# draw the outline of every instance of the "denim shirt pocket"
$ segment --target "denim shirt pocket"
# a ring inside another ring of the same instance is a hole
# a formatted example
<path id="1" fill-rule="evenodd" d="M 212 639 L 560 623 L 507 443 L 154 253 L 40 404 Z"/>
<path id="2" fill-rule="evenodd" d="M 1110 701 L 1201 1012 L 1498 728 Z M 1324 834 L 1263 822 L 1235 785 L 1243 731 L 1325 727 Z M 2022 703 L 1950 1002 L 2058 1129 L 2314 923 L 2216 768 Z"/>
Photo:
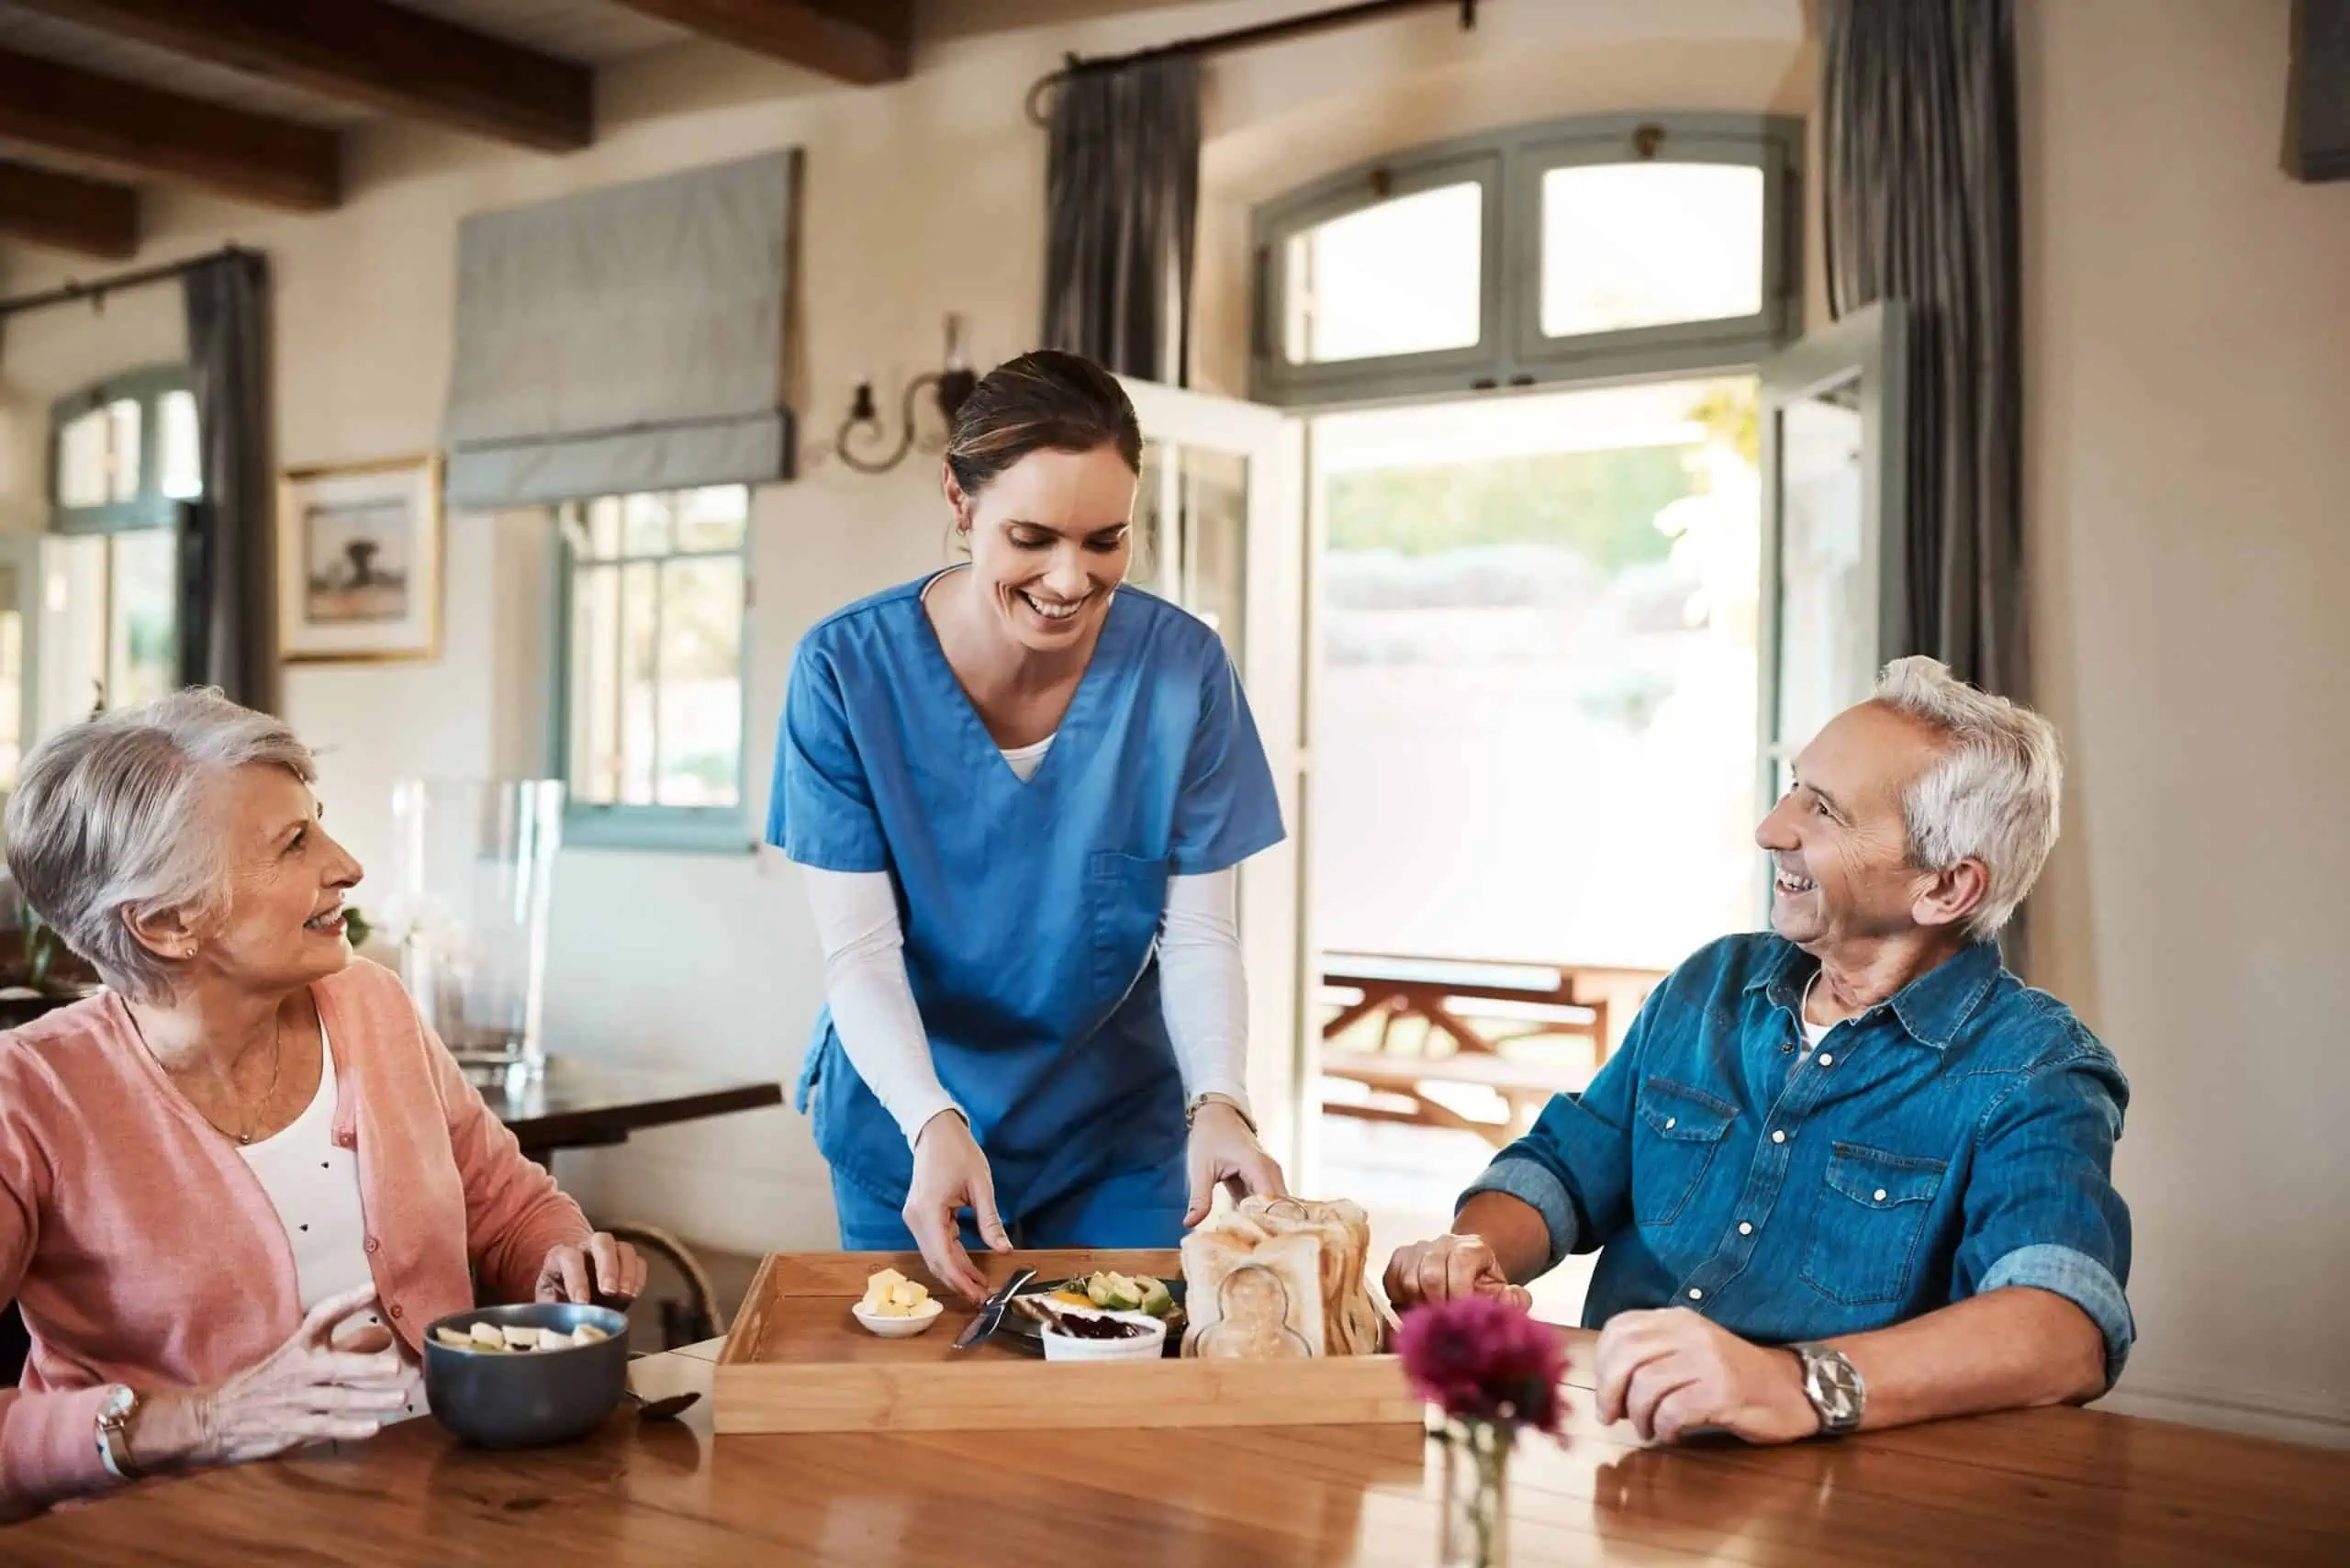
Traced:
<path id="1" fill-rule="evenodd" d="M 1091 857 L 1089 887 L 1092 980 L 1100 996 L 1113 1003 L 1130 991 L 1150 958 L 1165 910 L 1169 873 L 1166 858 L 1147 858 L 1112 851 L 1098 851 Z"/>
<path id="2" fill-rule="evenodd" d="M 1815 1203 L 1802 1271 L 1805 1281 L 1822 1295 L 1848 1306 L 1901 1300 L 1908 1287 L 1915 1251 L 1947 1169 L 1943 1160 L 1898 1155 L 1841 1141 L 1833 1143 L 1820 1193 Z"/>
<path id="3" fill-rule="evenodd" d="M 1640 1126 L 1636 1129 L 1632 1165 L 1632 1201 L 1636 1223 L 1646 1226 L 1670 1226 L 1678 1219 L 1702 1182 L 1737 1114 L 1736 1106 L 1706 1092 L 1653 1076 L 1640 1082 L 1637 1104 Z"/>

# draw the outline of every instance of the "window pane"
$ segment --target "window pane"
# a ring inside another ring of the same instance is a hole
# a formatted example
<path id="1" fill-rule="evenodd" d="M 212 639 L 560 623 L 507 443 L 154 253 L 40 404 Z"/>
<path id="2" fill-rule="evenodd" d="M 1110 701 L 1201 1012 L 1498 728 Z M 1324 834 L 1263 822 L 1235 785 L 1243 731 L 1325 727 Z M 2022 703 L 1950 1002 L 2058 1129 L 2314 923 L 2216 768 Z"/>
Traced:
<path id="1" fill-rule="evenodd" d="M 665 493 L 632 494 L 621 498 L 623 544 L 626 554 L 634 557 L 667 554 L 671 548 L 670 497 Z"/>
<path id="2" fill-rule="evenodd" d="M 165 393 L 159 403 L 159 488 L 164 497 L 174 499 L 192 499 L 203 494 L 196 404 L 191 391 L 177 390 Z"/>
<path id="3" fill-rule="evenodd" d="M 101 506 L 108 500 L 108 420 L 105 409 L 94 409 L 65 423 L 60 433 L 56 483 L 56 504 L 67 508 Z"/>
<path id="4" fill-rule="evenodd" d="M 116 399 L 106 409 L 108 431 L 108 499 L 118 502 L 135 499 L 139 494 L 140 482 L 140 460 L 141 405 L 134 399 Z"/>
<path id="5" fill-rule="evenodd" d="M 1780 543 L 1779 684 L 1776 739 L 1798 750 L 1837 713 L 1865 698 L 1874 681 L 1877 628 L 1874 588 L 1866 571 L 1862 421 L 1858 409 L 1859 383 L 1853 380 L 1793 403 L 1783 411 L 1779 437 L 1784 495 Z"/>
<path id="6" fill-rule="evenodd" d="M 108 637 L 107 701 L 110 708 L 129 707 L 160 699 L 176 688 L 177 657 L 175 626 L 177 536 L 173 531 L 159 529 L 113 534 L 109 538 L 112 577 Z"/>
<path id="7" fill-rule="evenodd" d="M 24 619 L 19 608 L 21 587 L 16 566 L 0 565 L 0 793 L 13 790 L 17 778 L 24 742 L 23 690 L 25 671 Z"/>
<path id="8" fill-rule="evenodd" d="M 1556 168 L 1542 182 L 1542 330 L 1547 336 L 1562 337 L 1679 322 L 1751 317 L 1762 309 L 1763 175 L 1760 168 L 1712 164 L 1633 163 Z"/>
<path id="9" fill-rule="evenodd" d="M 749 490 L 742 486 L 705 487 L 683 492 L 677 497 L 677 548 L 681 551 L 738 550 L 744 537 Z"/>
<path id="10" fill-rule="evenodd" d="M 620 702 L 619 799 L 625 803 L 654 804 L 659 714 L 659 697 L 656 663 L 656 627 L 659 566 L 637 562 L 616 569 L 621 580 L 619 639 Z"/>
<path id="11" fill-rule="evenodd" d="M 614 559 L 620 554 L 621 498 L 609 496 L 587 503 L 588 528 L 591 552 L 597 558 Z"/>
<path id="12" fill-rule="evenodd" d="M 671 560 L 661 567 L 660 711 L 658 803 L 670 806 L 719 807 L 734 805 L 739 798 L 742 705 L 740 665 L 743 610 L 743 568 L 739 556 Z"/>
<path id="13" fill-rule="evenodd" d="M 1472 347 L 1481 340 L 1482 189 L 1473 182 L 1406 196 L 1348 214 L 1291 238 L 1285 260 L 1285 357 L 1290 364 L 1314 364 Z"/>
<path id="14" fill-rule="evenodd" d="M 609 567 L 579 570 L 574 576 L 568 701 L 569 788 L 576 800 L 609 805 L 620 800 L 619 628 L 620 582 L 618 572 Z"/>

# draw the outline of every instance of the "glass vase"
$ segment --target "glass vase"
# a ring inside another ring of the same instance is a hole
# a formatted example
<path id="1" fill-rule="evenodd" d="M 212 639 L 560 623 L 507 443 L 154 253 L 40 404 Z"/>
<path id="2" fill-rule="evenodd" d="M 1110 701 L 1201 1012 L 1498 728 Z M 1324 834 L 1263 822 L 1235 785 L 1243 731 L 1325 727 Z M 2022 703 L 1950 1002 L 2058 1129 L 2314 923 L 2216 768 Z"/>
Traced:
<path id="1" fill-rule="evenodd" d="M 560 845 L 565 789 L 561 780 L 405 780 L 395 784 L 393 899 L 385 914 L 386 934 L 399 946 L 401 976 L 413 1000 L 475 1083 L 519 1088 L 543 1072 L 542 1025 L 552 865 Z"/>
<path id="2" fill-rule="evenodd" d="M 1443 1447 L 1441 1532 L 1438 1562 L 1442 1568 L 1500 1568 L 1508 1562 L 1507 1479 L 1515 1430 L 1506 1423 L 1475 1420 L 1448 1420 L 1437 1435 Z"/>

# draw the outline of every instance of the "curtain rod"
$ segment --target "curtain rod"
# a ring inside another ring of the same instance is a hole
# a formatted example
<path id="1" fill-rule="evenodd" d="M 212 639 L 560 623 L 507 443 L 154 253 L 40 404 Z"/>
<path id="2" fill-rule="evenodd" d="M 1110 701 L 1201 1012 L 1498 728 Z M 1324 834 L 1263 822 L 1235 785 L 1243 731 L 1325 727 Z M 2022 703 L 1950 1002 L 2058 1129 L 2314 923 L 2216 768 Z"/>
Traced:
<path id="1" fill-rule="evenodd" d="M 260 253 L 233 243 L 176 262 L 104 277 L 86 283 L 70 280 L 53 290 L 0 300 L 0 320 L 25 312 L 86 300 L 100 308 L 106 295 L 173 279 L 214 260 Z"/>
<path id="2" fill-rule="evenodd" d="M 1464 31 L 1474 28 L 1480 0 L 1359 0 L 1355 4 L 1190 39 L 1182 39 L 1120 55 L 1084 59 L 1069 54 L 1063 68 L 1038 80 L 1030 89 L 1025 101 L 1027 117 L 1040 128 L 1050 123 L 1039 106 L 1044 93 L 1072 76 L 1085 72 L 1112 70 L 1157 60 L 1182 56 L 1204 56 L 1289 39 L 1437 5 L 1457 6 Z"/>

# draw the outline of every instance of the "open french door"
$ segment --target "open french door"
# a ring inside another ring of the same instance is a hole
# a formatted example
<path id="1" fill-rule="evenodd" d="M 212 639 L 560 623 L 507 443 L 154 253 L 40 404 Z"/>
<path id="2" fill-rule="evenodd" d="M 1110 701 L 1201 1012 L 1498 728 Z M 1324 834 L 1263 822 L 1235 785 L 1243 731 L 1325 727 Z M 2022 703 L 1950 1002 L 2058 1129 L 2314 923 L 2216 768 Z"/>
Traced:
<path id="1" fill-rule="evenodd" d="M 1830 718 L 1869 696 L 1878 669 L 1907 647 L 1905 476 L 1908 377 L 1906 317 L 1899 303 L 1880 301 L 1801 340 L 1762 366 L 1761 461 L 1763 503 L 1759 639 L 1761 705 L 1758 790 L 1764 811 L 1785 790 L 1794 757 Z"/>
<path id="2" fill-rule="evenodd" d="M 1219 633 L 1235 658 L 1275 778 L 1287 840 L 1244 864 L 1239 879 L 1239 924 L 1249 989 L 1249 1092 L 1266 1148 L 1293 1173 L 1302 1170 L 1310 1118 L 1304 1116 L 1308 1008 L 1315 992 L 1307 982 L 1305 769 L 1305 553 L 1302 425 L 1270 408 L 1123 377 L 1146 436 L 1141 493 L 1136 513 L 1137 549 L 1132 581 L 1197 613 Z"/>

